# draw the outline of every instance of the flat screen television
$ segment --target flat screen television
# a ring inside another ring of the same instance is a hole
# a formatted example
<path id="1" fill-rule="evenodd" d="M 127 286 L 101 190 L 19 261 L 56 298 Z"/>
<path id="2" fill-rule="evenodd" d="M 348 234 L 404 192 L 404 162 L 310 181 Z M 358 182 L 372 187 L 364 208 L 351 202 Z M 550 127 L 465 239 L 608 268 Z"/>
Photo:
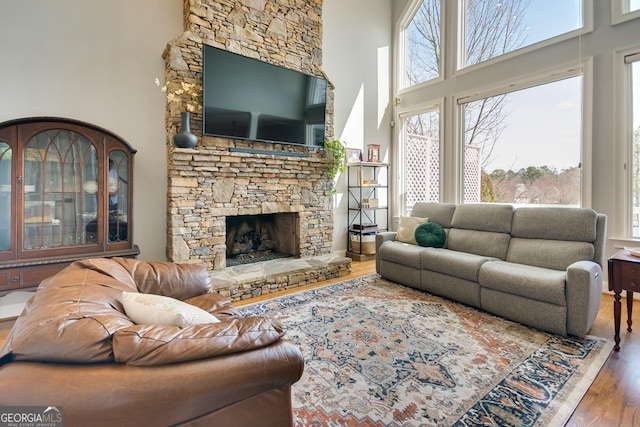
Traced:
<path id="1" fill-rule="evenodd" d="M 325 79 L 305 74 L 301 72 L 274 65 L 204 44 L 203 51 L 203 135 L 260 141 L 311 146 L 322 146 L 325 138 L 325 118 L 327 83 Z"/>

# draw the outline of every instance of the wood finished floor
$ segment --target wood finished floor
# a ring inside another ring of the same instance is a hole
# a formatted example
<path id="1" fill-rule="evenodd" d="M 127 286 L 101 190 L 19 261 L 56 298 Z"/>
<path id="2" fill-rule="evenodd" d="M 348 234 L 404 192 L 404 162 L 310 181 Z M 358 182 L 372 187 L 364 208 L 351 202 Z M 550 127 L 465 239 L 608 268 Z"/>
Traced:
<path id="1" fill-rule="evenodd" d="M 640 426 L 640 314 L 640 302 L 636 302 L 637 307 L 633 314 L 634 333 L 626 332 L 626 304 L 623 298 L 622 304 L 621 351 L 612 353 L 568 422 L 566 426 L 577 427 L 589 427 Z M 242 305 L 321 286 L 327 285 L 373 273 L 375 272 L 375 260 L 361 262 L 353 261 L 350 275 L 270 295 L 245 300 L 235 305 Z M 589 334 L 613 340 L 613 296 L 603 295 L 601 308 Z M 11 323 L 3 321 L 0 325 L 0 345 L 2 345 L 8 333 Z"/>

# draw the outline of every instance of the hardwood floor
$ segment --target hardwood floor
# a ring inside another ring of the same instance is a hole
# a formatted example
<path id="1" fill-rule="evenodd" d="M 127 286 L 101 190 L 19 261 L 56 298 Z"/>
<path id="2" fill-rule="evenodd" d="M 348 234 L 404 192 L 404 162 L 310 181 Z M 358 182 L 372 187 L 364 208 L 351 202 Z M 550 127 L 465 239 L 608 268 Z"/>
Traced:
<path id="1" fill-rule="evenodd" d="M 640 302 L 636 302 L 636 308 L 633 315 L 634 332 L 630 333 L 626 331 L 626 302 L 622 301 L 621 352 L 612 352 L 602 369 L 568 422 L 566 426 L 577 427 L 595 426 L 599 427 L 628 426 L 640 426 Z M 321 286 L 327 285 L 373 273 L 375 272 L 375 260 L 361 262 L 353 261 L 352 272 L 346 276 L 278 293 L 245 300 L 235 305 L 242 305 Z M 597 318 L 589 334 L 613 340 L 613 296 L 603 295 L 602 303 Z M 0 323 L 0 346 L 5 341 L 10 325 Z"/>

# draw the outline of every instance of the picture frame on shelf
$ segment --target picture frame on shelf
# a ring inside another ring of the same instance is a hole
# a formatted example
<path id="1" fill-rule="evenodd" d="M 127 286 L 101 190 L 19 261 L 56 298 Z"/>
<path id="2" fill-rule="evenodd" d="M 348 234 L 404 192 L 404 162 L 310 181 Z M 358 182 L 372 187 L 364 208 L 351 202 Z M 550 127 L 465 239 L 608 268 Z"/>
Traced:
<path id="1" fill-rule="evenodd" d="M 346 151 L 347 149 L 346 156 L 346 162 L 349 163 L 354 163 L 361 162 L 362 158 L 362 151 L 361 149 L 353 148 L 348 148 L 347 146 Z"/>
<path id="2" fill-rule="evenodd" d="M 370 162 L 375 163 L 380 162 L 380 145 L 378 144 L 369 144 L 367 145 L 368 151 L 367 162 Z"/>

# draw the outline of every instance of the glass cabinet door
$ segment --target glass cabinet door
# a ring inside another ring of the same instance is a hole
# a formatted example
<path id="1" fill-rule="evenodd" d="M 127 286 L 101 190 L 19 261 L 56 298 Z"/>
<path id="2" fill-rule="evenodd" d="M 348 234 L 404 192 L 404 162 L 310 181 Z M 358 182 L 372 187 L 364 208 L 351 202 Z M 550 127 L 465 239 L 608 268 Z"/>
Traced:
<path id="1" fill-rule="evenodd" d="M 129 198 L 128 189 L 128 173 L 129 167 L 127 154 L 120 150 L 114 150 L 109 153 L 108 166 L 108 203 L 109 209 L 108 240 L 109 243 L 128 241 L 128 202 Z"/>
<path id="2" fill-rule="evenodd" d="M 23 219 L 22 242 L 23 250 L 30 250 L 96 244 L 95 237 L 90 230 L 97 227 L 98 197 L 98 158 L 96 149 L 93 144 L 77 132 L 64 129 L 52 129 L 36 134 L 25 146 L 23 156 Z"/>
<path id="3" fill-rule="evenodd" d="M 11 250 L 11 238 L 12 212 L 11 208 L 12 204 L 12 158 L 12 152 L 11 148 L 6 142 L 0 141 L 0 251 L 6 251 Z"/>

